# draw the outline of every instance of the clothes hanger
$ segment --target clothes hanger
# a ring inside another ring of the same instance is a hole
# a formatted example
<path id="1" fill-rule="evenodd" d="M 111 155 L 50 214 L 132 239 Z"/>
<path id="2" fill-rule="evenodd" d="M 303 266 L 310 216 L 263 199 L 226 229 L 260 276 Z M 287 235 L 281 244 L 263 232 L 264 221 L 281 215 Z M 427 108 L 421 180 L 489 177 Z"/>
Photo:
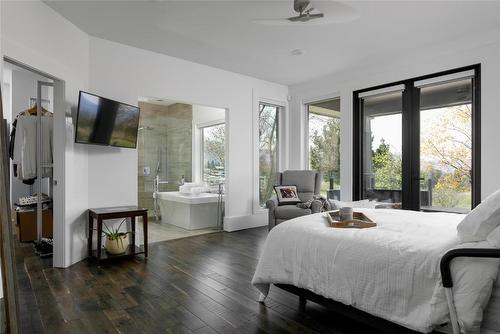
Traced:
<path id="1" fill-rule="evenodd" d="M 28 113 L 30 115 L 37 115 L 37 106 L 35 105 L 24 112 Z M 51 114 L 49 111 L 44 108 L 42 108 L 42 115 Z"/>
<path id="2" fill-rule="evenodd" d="M 32 115 L 36 115 L 37 113 L 37 107 L 35 104 L 34 106 L 28 109 L 27 112 L 28 114 Z"/>

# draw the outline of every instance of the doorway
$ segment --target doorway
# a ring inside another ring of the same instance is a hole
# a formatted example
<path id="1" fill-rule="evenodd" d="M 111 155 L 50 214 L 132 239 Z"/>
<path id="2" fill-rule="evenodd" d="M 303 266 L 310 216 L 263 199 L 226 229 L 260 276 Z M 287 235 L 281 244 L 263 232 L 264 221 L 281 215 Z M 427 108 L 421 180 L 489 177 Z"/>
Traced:
<path id="1" fill-rule="evenodd" d="M 224 209 L 224 195 L 226 168 L 226 109 L 161 98 L 141 97 L 139 101 L 140 115 L 138 142 L 138 205 L 148 209 L 149 221 L 149 242 L 156 242 L 216 232 L 222 229 Z"/>
<path id="2" fill-rule="evenodd" d="M 10 159 L 10 184 L 9 197 L 18 245 L 24 249 L 23 253 L 27 256 L 44 256 L 44 262 L 49 266 L 64 267 L 64 165 L 66 134 L 66 125 L 64 81 L 12 59 L 6 57 L 3 59 L 4 71 L 2 81 L 4 85 L 4 111 L 10 135 L 9 151 Z M 37 99 L 39 95 L 42 109 L 40 120 L 34 120 L 38 114 Z M 40 210 L 38 210 L 38 192 L 41 193 Z M 40 151 L 32 152 L 33 147 L 37 151 L 40 146 Z"/>

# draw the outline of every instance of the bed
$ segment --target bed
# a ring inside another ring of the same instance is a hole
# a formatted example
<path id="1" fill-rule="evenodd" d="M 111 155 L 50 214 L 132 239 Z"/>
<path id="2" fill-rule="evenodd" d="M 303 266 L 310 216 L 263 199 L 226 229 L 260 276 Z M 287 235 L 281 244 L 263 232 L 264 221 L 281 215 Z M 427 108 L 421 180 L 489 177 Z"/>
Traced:
<path id="1" fill-rule="evenodd" d="M 486 334 L 496 334 L 500 333 L 500 270 L 499 274 L 495 282 L 490 299 L 484 313 L 484 318 L 482 324 L 481 333 Z"/>
<path id="2" fill-rule="evenodd" d="M 269 233 L 256 269 L 252 282 L 260 291 L 264 300 L 272 283 L 282 287 L 293 287 L 357 309 L 414 331 L 425 333 L 431 332 L 449 321 L 449 311 L 439 269 L 440 260 L 448 250 L 456 248 L 479 248 L 492 247 L 487 241 L 460 244 L 457 235 L 457 226 L 463 219 L 464 215 L 447 213 L 430 213 L 384 209 L 357 209 L 379 224 L 373 229 L 339 229 L 328 227 L 323 213 L 296 218 L 279 225 Z M 498 316 L 500 308 L 499 259 L 481 259 L 459 258 L 453 261 L 452 274 L 454 278 L 453 297 L 461 327 L 469 333 L 500 333 Z"/>

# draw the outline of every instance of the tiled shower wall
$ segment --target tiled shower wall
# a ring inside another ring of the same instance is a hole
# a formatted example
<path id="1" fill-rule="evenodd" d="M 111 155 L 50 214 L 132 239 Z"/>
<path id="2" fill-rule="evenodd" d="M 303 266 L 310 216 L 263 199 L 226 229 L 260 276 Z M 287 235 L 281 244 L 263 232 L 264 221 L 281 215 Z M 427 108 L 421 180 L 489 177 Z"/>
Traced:
<path id="1" fill-rule="evenodd" d="M 177 103 L 168 106 L 140 102 L 140 128 L 138 136 L 138 205 L 149 209 L 149 216 L 154 216 L 153 203 L 153 184 L 158 163 L 160 160 L 160 180 L 167 180 L 172 183 L 160 185 L 160 191 L 178 191 L 179 187 L 178 183 L 184 175 L 186 182 L 192 181 L 192 122 L 193 118 L 192 105 Z M 144 172 L 149 167 L 149 174 Z"/>

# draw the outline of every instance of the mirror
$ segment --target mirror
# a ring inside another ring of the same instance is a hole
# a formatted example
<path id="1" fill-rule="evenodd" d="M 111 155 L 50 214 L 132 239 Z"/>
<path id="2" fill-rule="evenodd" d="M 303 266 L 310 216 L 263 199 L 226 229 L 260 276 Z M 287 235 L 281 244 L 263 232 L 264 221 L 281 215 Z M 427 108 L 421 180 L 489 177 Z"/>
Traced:
<path id="1" fill-rule="evenodd" d="M 9 190 L 9 177 L 10 177 L 8 156 L 7 151 L 8 138 L 7 123 L 4 118 L 2 104 L 2 93 L 0 88 L 0 164 L 0 240 L 1 243 L 0 252 L 2 287 L 0 303 L 1 307 L 1 333 L 19 333 L 17 284 L 15 262 L 14 240 L 12 226 L 13 226 L 10 215 Z"/>

